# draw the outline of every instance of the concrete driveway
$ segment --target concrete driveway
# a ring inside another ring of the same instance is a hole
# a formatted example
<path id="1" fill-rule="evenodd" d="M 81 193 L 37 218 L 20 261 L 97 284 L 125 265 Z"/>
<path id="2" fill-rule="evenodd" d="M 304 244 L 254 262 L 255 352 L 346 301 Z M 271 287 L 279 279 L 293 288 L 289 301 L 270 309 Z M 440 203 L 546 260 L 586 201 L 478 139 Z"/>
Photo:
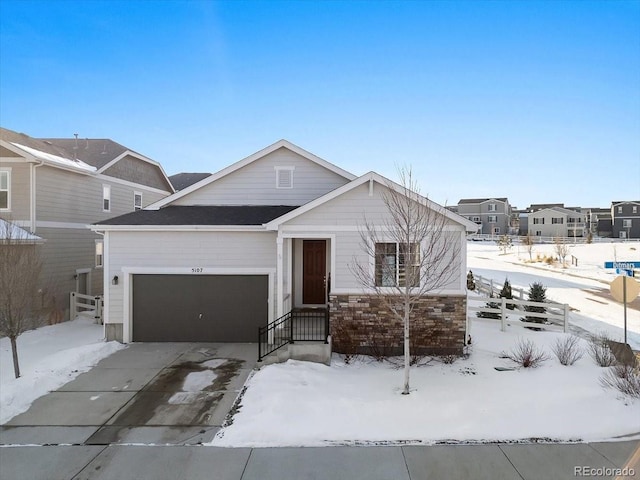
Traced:
<path id="1" fill-rule="evenodd" d="M 104 359 L 95 367 L 59 389 L 36 400 L 28 411 L 15 417 L 0 428 L 0 444 L 71 445 L 104 445 L 128 443 L 166 445 L 194 445 L 211 440 L 222 425 L 257 360 L 257 350 L 254 344 L 139 343 L 132 344 Z"/>

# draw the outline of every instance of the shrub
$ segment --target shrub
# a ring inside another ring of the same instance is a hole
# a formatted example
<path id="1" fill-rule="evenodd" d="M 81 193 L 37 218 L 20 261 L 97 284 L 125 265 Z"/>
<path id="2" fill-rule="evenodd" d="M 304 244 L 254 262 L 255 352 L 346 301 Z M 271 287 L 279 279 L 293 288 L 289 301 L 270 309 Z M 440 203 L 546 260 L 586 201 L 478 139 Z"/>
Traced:
<path id="1" fill-rule="evenodd" d="M 534 282 L 530 287 L 528 294 L 528 301 L 544 303 L 546 300 L 546 288 L 542 284 L 538 282 Z M 525 306 L 525 311 L 537 313 L 545 313 L 547 308 L 540 306 L 530 306 Z M 545 319 L 541 317 L 529 316 L 525 316 L 526 321 L 538 323 L 544 323 Z"/>
<path id="2" fill-rule="evenodd" d="M 503 298 L 509 299 L 513 299 L 512 290 L 512 288 L 508 279 L 509 278 L 506 278 L 499 296 Z M 508 304 L 507 304 L 506 308 L 512 310 L 515 308 L 515 304 L 510 303 Z"/>
<path id="3" fill-rule="evenodd" d="M 580 346 L 580 339 L 576 336 L 572 335 L 561 339 L 557 339 L 551 349 L 561 364 L 567 366 L 573 365 L 577 361 L 582 358 L 584 353 Z"/>
<path id="4" fill-rule="evenodd" d="M 605 333 L 600 331 L 600 333 L 593 335 L 589 338 L 589 354 L 598 365 L 602 367 L 609 367 L 616 364 L 616 358 L 610 346 L 610 337 Z"/>
<path id="5" fill-rule="evenodd" d="M 640 398 L 640 370 L 629 365 L 619 364 L 607 370 L 600 378 L 600 383 L 605 387 L 613 388 L 626 395 L 637 398 Z"/>
<path id="6" fill-rule="evenodd" d="M 446 355 L 441 355 L 439 358 L 440 361 L 445 364 L 453 364 L 459 357 L 456 355 L 452 354 L 448 354 Z"/>
<path id="7" fill-rule="evenodd" d="M 348 326 L 341 322 L 337 322 L 334 326 L 333 336 L 332 340 L 334 347 L 334 351 L 342 354 L 346 364 L 350 364 L 358 358 L 358 344 L 353 333 L 352 329 Z"/>
<path id="8" fill-rule="evenodd" d="M 543 351 L 538 349 L 531 340 L 526 340 L 520 339 L 514 348 L 509 352 L 503 352 L 502 356 L 525 368 L 535 368 L 541 365 L 544 361 L 548 360 L 548 356 Z"/>
<path id="9" fill-rule="evenodd" d="M 470 270 L 467 275 L 467 289 L 470 291 L 475 291 L 476 287 L 474 276 L 472 271 Z"/>

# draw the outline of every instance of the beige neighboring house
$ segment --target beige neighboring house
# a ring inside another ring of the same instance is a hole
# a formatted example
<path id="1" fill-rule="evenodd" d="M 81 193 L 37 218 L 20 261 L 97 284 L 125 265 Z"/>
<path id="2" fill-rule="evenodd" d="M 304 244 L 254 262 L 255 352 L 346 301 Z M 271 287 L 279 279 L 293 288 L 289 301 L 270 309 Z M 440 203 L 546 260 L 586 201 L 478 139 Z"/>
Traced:
<path id="1" fill-rule="evenodd" d="M 69 309 L 69 292 L 97 295 L 103 294 L 103 237 L 87 228 L 89 224 L 111 217 L 140 209 L 173 193 L 173 188 L 160 164 L 111 140 L 105 139 L 39 139 L 0 127 L 0 218 L 10 222 L 42 240 L 43 270 L 42 278 L 48 302 L 54 299 L 57 310 Z"/>
<path id="2" fill-rule="evenodd" d="M 457 213 L 462 216 L 478 225 L 478 233 L 490 235 L 501 235 L 513 233 L 511 227 L 512 213 L 512 209 L 507 198 L 481 198 L 479 199 L 462 199 L 458 202 L 457 209 Z"/>
<path id="3" fill-rule="evenodd" d="M 359 347 L 367 348 L 370 336 L 379 333 L 377 322 L 385 312 L 374 289 L 364 289 L 349 266 L 356 259 L 369 264 L 376 277 L 376 284 L 392 291 L 396 282 L 402 282 L 409 265 L 402 245 L 389 240 L 375 245 L 377 254 L 375 262 L 363 252 L 359 230 L 366 218 L 383 232 L 390 218 L 382 196 L 390 188 L 402 191 L 400 187 L 374 172 L 356 176 L 283 139 L 142 210 L 97 223 L 92 229 L 105 235 L 105 331 L 108 338 L 125 342 L 190 341 L 223 342 L 257 342 L 259 328 L 266 329 L 264 342 L 270 348 L 281 339 L 295 341 L 296 346 L 305 341 L 327 341 L 331 332 L 335 347 L 340 336 L 338 329 L 351 329 Z M 421 347 L 459 353 L 466 341 L 466 233 L 476 231 L 476 224 L 417 195 L 411 197 L 444 216 L 446 228 L 461 246 L 461 254 L 452 260 L 457 265 L 455 278 L 439 291 L 424 297 L 415 309 L 414 335 L 422 333 Z M 392 320 L 386 320 L 383 328 L 392 348 L 401 346 L 401 328 Z M 417 251 L 429 248 L 425 243 Z"/>
<path id="4" fill-rule="evenodd" d="M 545 208 L 532 212 L 528 213 L 528 230 L 530 234 L 534 236 L 551 237 L 581 237 L 585 236 L 588 230 L 588 225 L 586 222 L 586 214 L 573 210 L 557 206 Z"/>

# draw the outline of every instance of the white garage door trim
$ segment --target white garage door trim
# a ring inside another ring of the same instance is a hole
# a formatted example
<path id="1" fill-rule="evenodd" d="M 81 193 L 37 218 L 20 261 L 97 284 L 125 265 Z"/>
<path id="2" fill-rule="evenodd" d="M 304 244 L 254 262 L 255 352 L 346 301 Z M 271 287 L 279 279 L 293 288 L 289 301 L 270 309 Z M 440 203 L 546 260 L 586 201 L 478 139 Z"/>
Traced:
<path id="1" fill-rule="evenodd" d="M 123 343 L 130 343 L 133 337 L 132 310 L 133 283 L 132 281 L 133 275 L 140 274 L 173 275 L 171 274 L 188 275 L 268 275 L 268 323 L 272 322 L 274 318 L 273 305 L 275 281 L 274 281 L 276 270 L 264 268 L 220 268 L 198 267 L 122 267 L 124 296 L 123 301 Z"/>

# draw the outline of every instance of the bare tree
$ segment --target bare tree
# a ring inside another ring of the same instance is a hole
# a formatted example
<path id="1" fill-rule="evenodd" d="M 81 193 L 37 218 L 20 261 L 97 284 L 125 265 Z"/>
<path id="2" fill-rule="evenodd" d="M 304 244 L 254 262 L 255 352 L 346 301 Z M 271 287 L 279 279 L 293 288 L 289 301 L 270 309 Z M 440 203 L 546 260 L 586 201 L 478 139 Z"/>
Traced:
<path id="1" fill-rule="evenodd" d="M 365 290 L 374 292 L 395 317 L 402 321 L 404 346 L 404 381 L 403 394 L 410 394 L 410 316 L 418 301 L 426 295 L 436 293 L 452 282 L 461 274 L 457 260 L 461 250 L 461 239 L 459 231 L 452 229 L 445 208 L 432 202 L 420 195 L 417 183 L 413 177 L 411 167 L 398 167 L 399 184 L 388 182 L 381 196 L 388 212 L 377 223 L 366 218 L 360 228 L 361 245 L 368 260 L 364 262 L 356 256 L 349 267 Z M 370 267 L 373 258 L 374 269 Z"/>
<path id="2" fill-rule="evenodd" d="M 527 232 L 527 235 L 521 237 L 521 243 L 525 246 L 530 258 L 530 261 L 532 261 L 532 254 L 534 243 L 534 239 L 530 232 Z"/>
<path id="3" fill-rule="evenodd" d="M 38 326 L 41 322 L 41 317 L 38 306 L 40 302 L 39 284 L 42 265 L 40 258 L 38 243 L 39 238 L 5 220 L 0 219 L 0 335 L 9 337 L 12 350 L 15 378 L 20 376 L 17 346 L 17 338 L 24 332 Z"/>
<path id="4" fill-rule="evenodd" d="M 562 264 L 564 265 L 565 259 L 569 252 L 569 245 L 565 241 L 563 237 L 555 237 L 554 240 L 555 247 L 555 251 L 559 258 Z"/>

